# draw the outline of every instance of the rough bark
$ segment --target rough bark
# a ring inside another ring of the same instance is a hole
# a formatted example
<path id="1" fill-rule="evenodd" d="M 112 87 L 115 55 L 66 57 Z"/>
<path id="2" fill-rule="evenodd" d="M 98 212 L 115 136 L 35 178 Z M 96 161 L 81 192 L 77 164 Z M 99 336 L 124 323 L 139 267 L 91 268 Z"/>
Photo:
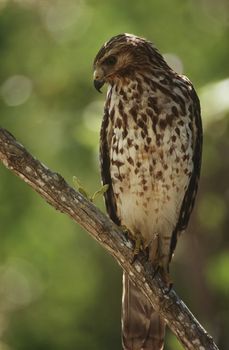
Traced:
<path id="1" fill-rule="evenodd" d="M 173 289 L 168 292 L 166 286 L 161 279 L 159 274 L 155 275 L 152 267 L 147 260 L 147 255 L 142 251 L 133 263 L 133 244 L 122 230 L 88 200 L 68 185 L 61 175 L 52 171 L 35 158 L 20 144 L 16 140 L 7 130 L 0 128 L 0 159 L 4 165 L 28 184 L 48 202 L 52 206 L 56 209 L 68 215 L 74 221 L 79 224 L 115 258 L 119 264 L 129 275 L 132 280 L 142 291 L 147 296 L 155 310 L 159 312 L 169 327 L 176 336 L 185 349 L 192 350 L 214 350 L 218 349 L 212 338 L 200 324 Z"/>

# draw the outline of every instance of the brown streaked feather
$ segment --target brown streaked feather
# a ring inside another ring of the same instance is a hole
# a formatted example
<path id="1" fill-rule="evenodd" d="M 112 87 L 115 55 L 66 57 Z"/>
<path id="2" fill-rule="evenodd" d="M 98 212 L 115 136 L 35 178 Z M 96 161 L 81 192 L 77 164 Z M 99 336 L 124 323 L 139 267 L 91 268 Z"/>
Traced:
<path id="1" fill-rule="evenodd" d="M 105 196 L 107 210 L 112 220 L 117 224 L 122 224 L 129 228 L 137 238 L 140 234 L 149 250 L 149 258 L 153 264 L 157 264 L 161 267 L 166 275 L 176 244 L 178 234 L 186 228 L 195 200 L 200 172 L 202 144 L 202 130 L 199 101 L 193 86 L 186 77 L 180 76 L 169 67 L 153 44 L 142 38 L 126 34 L 122 34 L 112 38 L 99 51 L 94 62 L 95 73 L 96 79 L 109 83 L 110 87 L 105 106 L 100 138 L 100 155 L 102 179 L 103 184 L 108 184 L 109 188 Z M 123 345 L 125 350 L 153 349 L 158 350 L 163 348 L 163 342 L 165 326 L 163 322 L 144 296 L 125 274 L 123 295 L 122 324 Z M 114 66 L 107 66 L 106 62 L 112 55 L 116 58 Z"/>
<path id="2" fill-rule="evenodd" d="M 117 211 L 116 204 L 113 192 L 110 169 L 110 161 L 109 150 L 107 142 L 107 138 L 106 135 L 108 131 L 108 123 L 109 115 L 108 111 L 109 101 L 109 97 L 108 97 L 104 110 L 104 115 L 101 128 L 100 135 L 100 158 L 101 174 L 103 185 L 105 185 L 105 184 L 109 185 L 108 190 L 106 191 L 104 195 L 106 207 L 108 213 L 111 219 L 118 225 L 120 224 L 120 220 L 117 216 Z"/>
<path id="3" fill-rule="evenodd" d="M 152 350 L 162 350 L 164 341 L 165 331 L 165 324 L 161 317 L 155 311 L 145 296 L 131 281 L 125 272 L 123 275 L 123 286 L 124 290 L 122 304 L 122 340 L 124 349 L 133 350 L 137 349 Z"/>
<path id="4" fill-rule="evenodd" d="M 201 112 L 199 99 L 193 86 L 192 85 L 192 90 L 191 94 L 193 101 L 193 108 L 194 116 L 193 120 L 194 128 L 194 134 L 196 131 L 194 142 L 193 161 L 194 167 L 188 188 L 187 188 L 182 204 L 178 221 L 174 231 L 172 235 L 170 247 L 170 261 L 174 251 L 176 247 L 178 234 L 182 233 L 187 227 L 194 205 L 197 193 L 201 167 L 202 152 L 203 134 L 201 116 Z M 190 86 L 192 84 L 189 82 Z"/>

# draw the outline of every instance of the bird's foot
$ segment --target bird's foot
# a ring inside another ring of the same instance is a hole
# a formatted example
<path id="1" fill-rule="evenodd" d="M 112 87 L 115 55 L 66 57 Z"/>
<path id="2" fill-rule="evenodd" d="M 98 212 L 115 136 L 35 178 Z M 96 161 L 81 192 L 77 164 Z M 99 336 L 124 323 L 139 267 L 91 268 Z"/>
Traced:
<path id="1" fill-rule="evenodd" d="M 95 192 L 94 193 L 92 196 L 86 191 L 81 182 L 77 177 L 73 176 L 73 181 L 74 185 L 78 191 L 79 192 L 85 197 L 92 202 L 93 202 L 105 193 L 108 189 L 109 185 L 105 184 L 106 185 L 101 186 L 101 188 Z"/>
<path id="2" fill-rule="evenodd" d="M 173 280 L 172 280 L 168 271 L 168 269 L 166 266 L 166 270 L 163 266 L 159 266 L 158 271 L 159 272 L 162 279 L 166 286 L 167 291 L 165 292 L 169 293 L 172 288 L 173 284 Z"/>
<path id="3" fill-rule="evenodd" d="M 134 241 L 134 245 L 135 243 L 134 247 L 132 263 L 134 263 L 136 260 L 140 252 L 144 251 L 146 248 L 144 243 L 145 243 L 143 238 L 138 232 L 137 238 L 135 235 Z"/>
<path id="4" fill-rule="evenodd" d="M 159 259 L 156 261 L 154 261 L 153 265 L 154 269 L 153 278 L 159 273 L 161 277 L 167 288 L 167 293 L 169 293 L 173 285 L 173 281 L 170 276 L 169 271 L 167 264 L 163 264 L 163 259 Z"/>
<path id="5" fill-rule="evenodd" d="M 138 235 L 136 239 L 135 237 L 135 245 L 133 255 L 133 262 L 135 261 L 140 251 L 144 249 L 144 242 L 141 236 L 142 235 Z"/>
<path id="6" fill-rule="evenodd" d="M 133 234 L 125 225 L 121 225 L 121 228 L 124 233 L 134 244 L 134 248 L 132 262 L 133 264 L 136 259 L 140 251 L 145 249 L 144 242 L 144 241 L 140 233 L 139 233 L 136 235 Z"/>
<path id="7" fill-rule="evenodd" d="M 159 234 L 155 234 L 152 242 L 151 243 L 150 251 L 150 255 L 149 257 L 153 264 L 154 269 L 153 278 L 159 273 L 162 279 L 165 283 L 169 291 L 171 290 L 173 283 L 171 277 L 170 279 L 169 270 L 169 256 L 165 255 L 163 251 L 161 242 Z"/>
<path id="8" fill-rule="evenodd" d="M 122 231 L 127 237 L 131 237 L 132 240 L 133 235 L 127 227 L 128 226 L 122 225 L 120 227 Z"/>

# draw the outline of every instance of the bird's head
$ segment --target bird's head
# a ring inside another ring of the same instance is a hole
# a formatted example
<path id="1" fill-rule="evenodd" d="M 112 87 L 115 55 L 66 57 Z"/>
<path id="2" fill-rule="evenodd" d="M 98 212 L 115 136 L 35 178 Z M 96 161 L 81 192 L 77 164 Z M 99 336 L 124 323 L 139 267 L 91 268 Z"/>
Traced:
<path id="1" fill-rule="evenodd" d="M 121 79 L 133 76 L 137 71 L 141 71 L 146 69 L 152 67 L 156 60 L 160 65 L 161 62 L 165 63 L 162 57 L 155 48 L 152 43 L 142 38 L 129 34 L 121 34 L 113 37 L 101 47 L 95 58 L 93 66 L 94 72 L 94 86 L 99 91 L 102 86 L 106 83 L 114 84 L 117 79 Z"/>

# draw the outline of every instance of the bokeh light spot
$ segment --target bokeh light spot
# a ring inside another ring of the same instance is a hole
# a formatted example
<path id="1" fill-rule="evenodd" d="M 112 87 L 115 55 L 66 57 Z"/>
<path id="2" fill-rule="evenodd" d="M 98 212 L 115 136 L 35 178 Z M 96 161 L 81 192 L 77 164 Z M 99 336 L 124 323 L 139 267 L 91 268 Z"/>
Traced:
<path id="1" fill-rule="evenodd" d="M 8 0 L 0 0 L 0 11 L 5 8 L 6 5 Z M 1 350 L 1 347 L 0 349 Z"/>
<path id="2" fill-rule="evenodd" d="M 95 101 L 91 103 L 85 108 L 83 115 L 83 118 L 85 126 L 90 130 L 95 132 L 98 133 L 100 129 L 103 112 L 104 101 Z"/>
<path id="3" fill-rule="evenodd" d="M 91 22 L 91 17 L 92 13 L 88 7 L 83 0 L 74 1 L 70 1 L 65 2 L 61 0 L 58 1 L 42 3 L 40 3 L 40 12 L 46 27 L 54 39 L 60 43 L 77 39 L 85 33 L 89 26 Z"/>
<path id="4" fill-rule="evenodd" d="M 13 310 L 19 308 L 24 307 L 29 304 L 40 295 L 43 290 L 43 286 L 37 271 L 30 263 L 21 259 L 14 259 L 5 265 L 1 266 L 0 271 L 0 293 L 1 301 L 0 305 L 2 310 Z"/>
<path id="5" fill-rule="evenodd" d="M 229 109 L 229 78 L 215 83 L 209 84 L 203 87 L 200 92 L 200 97 L 202 109 L 202 114 L 204 121 L 205 126 L 210 122 L 215 119 L 219 119 L 224 116 Z"/>
<path id="6" fill-rule="evenodd" d="M 226 0 L 217 1 L 209 0 L 201 0 L 202 6 L 204 12 L 212 21 L 217 23 L 221 26 L 224 25 L 228 25 L 229 17 L 229 8 L 228 1 Z"/>
<path id="7" fill-rule="evenodd" d="M 0 94 L 2 97 L 5 103 L 9 106 L 16 106 L 20 105 L 24 103 L 28 100 L 31 95 L 32 91 L 32 81 L 28 78 L 26 76 L 20 75 L 16 75 L 9 78 L 1 85 L 0 90 Z"/>
<path id="8" fill-rule="evenodd" d="M 10 346 L 6 344 L 1 341 L 0 342 L 0 350 L 14 350 L 10 347 L 8 347 Z"/>
<path id="9" fill-rule="evenodd" d="M 183 64 L 180 58 L 176 55 L 172 53 L 165 53 L 167 54 L 163 54 L 163 56 L 165 60 L 172 69 L 179 74 L 182 74 L 183 72 Z"/>
<path id="10" fill-rule="evenodd" d="M 74 129 L 74 136 L 80 144 L 84 145 L 88 148 L 94 149 L 96 155 L 97 157 L 98 141 L 98 136 L 101 124 L 102 117 L 103 113 L 104 103 L 103 101 L 93 101 L 84 109 L 82 117 L 83 122 L 80 128 L 77 124 L 75 128 Z"/>

